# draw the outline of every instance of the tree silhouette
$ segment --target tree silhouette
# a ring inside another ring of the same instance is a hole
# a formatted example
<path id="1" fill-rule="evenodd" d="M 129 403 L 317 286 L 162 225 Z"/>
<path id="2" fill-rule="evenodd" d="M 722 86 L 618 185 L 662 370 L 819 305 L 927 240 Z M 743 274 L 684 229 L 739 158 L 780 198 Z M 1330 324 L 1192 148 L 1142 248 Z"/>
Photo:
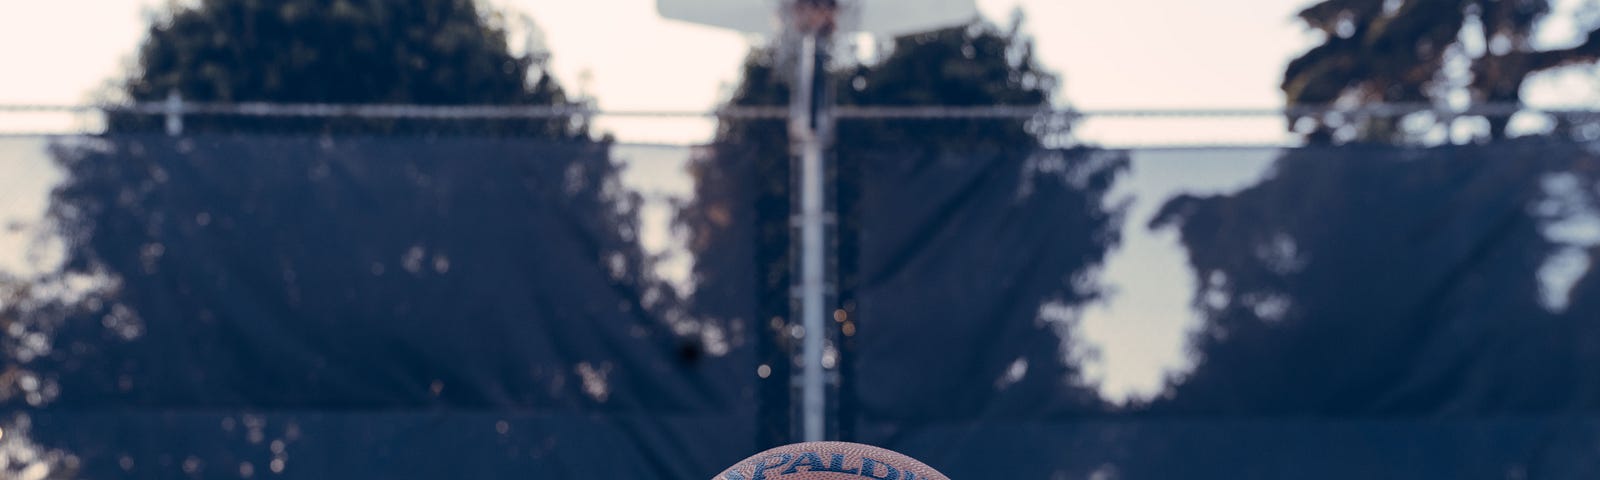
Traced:
<path id="1" fill-rule="evenodd" d="M 1055 302 L 1074 306 L 1096 296 L 1094 289 L 1074 282 L 1098 264 L 1115 241 L 1114 213 L 1101 206 L 1102 195 L 1125 165 L 1125 157 L 1086 149 L 1063 152 L 1042 150 L 1042 139 L 1067 133 L 1067 125 L 1036 120 L 990 119 L 882 120 L 847 119 L 839 122 L 828 173 L 838 217 L 837 241 L 838 311 L 834 316 L 841 350 L 841 436 L 854 439 L 860 414 L 884 419 L 1041 414 L 1100 409 L 1099 399 L 1079 382 L 1077 365 L 1067 362 L 1053 327 L 1037 320 L 1039 307 Z M 691 165 L 697 181 L 695 202 L 679 213 L 696 257 L 694 306 L 704 316 L 743 319 L 753 325 L 762 361 L 772 374 L 761 382 L 761 445 L 789 440 L 788 379 L 794 346 L 785 326 L 790 313 L 790 200 L 791 174 L 787 126 L 779 120 L 724 120 L 713 143 Z M 896 38 L 891 52 L 877 63 L 836 66 L 828 76 L 840 105 L 863 106 L 1048 106 L 1056 81 L 1032 59 L 1030 42 L 1015 25 L 1009 30 L 977 24 Z M 759 49 L 747 59 L 743 82 L 728 103 L 737 106 L 787 106 L 789 91 L 781 54 Z M 951 244 L 919 245 L 916 233 L 960 235 L 959 247 L 976 248 L 986 235 L 1019 235 L 1013 249 L 997 248 L 968 262 L 932 261 Z M 977 285 L 956 297 L 906 296 L 915 287 L 938 292 L 1012 267 L 1033 255 L 1038 263 L 1008 291 L 993 290 L 998 284 Z M 939 347 L 961 335 L 917 336 L 916 325 L 938 325 L 942 332 L 971 331 L 1015 355 L 974 357 Z M 968 359 L 967 371 L 939 380 L 883 377 L 957 358 Z M 996 382 L 1023 363 L 1024 381 L 997 393 Z M 889 359 L 886 348 L 897 340 L 930 344 Z M 1042 214 L 1033 230 L 1013 222 L 988 223 L 986 219 Z M 1016 303 L 1014 310 L 979 312 L 1001 299 Z M 924 252 L 898 256 L 891 245 Z M 922 271 L 927 277 L 907 278 L 908 269 Z M 928 388 L 952 396 L 927 396 Z M 1021 239 L 1053 243 L 1047 247 Z M 882 410 L 892 404 L 899 414 Z"/>
<path id="2" fill-rule="evenodd" d="M 187 101 L 231 103 L 244 102 L 453 105 L 571 105 L 573 101 L 544 69 L 545 52 L 511 52 L 502 13 L 480 7 L 475 0 L 368 0 L 263 2 L 234 0 L 204 0 L 192 6 L 175 6 L 154 20 L 139 51 L 137 68 L 122 82 L 121 92 L 127 100 L 158 103 L 174 92 Z M 226 115 L 193 115 L 185 118 L 184 129 L 190 132 L 231 132 L 434 133 L 495 134 L 563 139 L 584 138 L 588 133 L 584 118 L 462 120 L 319 118 L 267 118 Z M 120 112 L 109 117 L 108 129 L 115 132 L 162 131 L 163 117 Z"/>
<path id="3" fill-rule="evenodd" d="M 1492 145 L 1421 149 L 1357 148 L 1296 150 L 1280 159 L 1271 178 L 1235 194 L 1173 199 L 1151 224 L 1178 227 L 1198 280 L 1197 303 L 1207 322 L 1194 336 L 1195 370 L 1172 380 L 1169 390 L 1150 407 L 1158 411 L 1234 415 L 1301 415 L 1324 416 L 1403 415 L 1450 416 L 1587 411 L 1600 407 L 1591 364 L 1600 352 L 1600 330 L 1593 324 L 1592 295 L 1596 276 L 1592 270 L 1569 292 L 1574 304 L 1551 304 L 1541 300 L 1548 291 L 1540 270 L 1562 246 L 1545 233 L 1554 219 L 1580 212 L 1543 211 L 1538 206 L 1552 201 L 1551 182 L 1565 177 L 1579 185 L 1595 185 L 1596 155 L 1578 145 L 1543 138 Z M 1593 189 L 1580 189 L 1566 201 L 1575 205 L 1600 205 Z"/>
<path id="4" fill-rule="evenodd" d="M 185 476 L 183 462 L 156 462 L 154 457 L 189 452 L 208 465 L 234 466 L 249 460 L 263 473 L 274 456 L 257 428 L 218 428 L 220 418 L 240 410 L 268 409 L 285 412 L 436 411 L 521 412 L 508 425 L 549 434 L 497 437 L 489 450 L 506 453 L 465 471 L 423 455 L 381 462 L 389 466 L 347 473 L 334 464 L 304 466 L 301 474 L 349 478 L 447 470 L 475 477 L 553 468 L 589 453 L 578 447 L 530 457 L 549 442 L 581 442 L 598 432 L 644 443 L 672 427 L 661 421 L 579 427 L 560 419 L 595 413 L 666 412 L 688 415 L 739 415 L 741 375 L 731 373 L 736 355 L 681 356 L 677 294 L 656 279 L 638 242 L 637 196 L 620 185 L 609 141 L 592 139 L 581 118 L 463 122 L 188 116 L 182 136 L 160 134 L 158 120 L 121 112 L 111 117 L 108 134 L 58 145 L 54 154 L 68 178 L 54 193 L 51 213 L 67 245 L 63 275 L 96 278 L 102 282 L 55 331 L 54 354 L 40 362 L 61 387 L 44 414 L 115 408 L 126 413 L 92 425 L 40 414 L 35 437 L 81 455 L 85 476 Z M 193 101 L 565 105 L 569 102 L 548 75 L 529 76 L 534 60 L 511 55 L 489 13 L 469 1 L 292 1 L 211 0 L 176 8 L 153 26 L 125 94 L 139 101 L 160 99 L 172 88 Z M 272 417 L 270 430 L 288 442 L 334 449 L 384 427 L 355 416 L 308 417 L 292 413 Z M 613 467 L 682 477 L 747 449 L 713 442 L 697 445 L 612 446 L 639 455 L 636 464 Z M 449 456 L 486 445 L 461 422 L 420 424 L 431 440 L 406 447 Z M 169 433 L 159 439 L 127 435 L 126 426 L 150 421 Z M 175 417 L 148 416 L 151 411 L 189 412 Z"/>
<path id="5" fill-rule="evenodd" d="M 1421 0 L 1323 0 L 1301 11 L 1298 18 L 1324 37 L 1323 42 L 1288 63 L 1282 86 L 1290 105 L 1409 103 L 1452 104 L 1451 98 L 1460 94 L 1472 104 L 1519 104 L 1522 87 L 1530 75 L 1568 65 L 1600 60 L 1600 25 L 1590 25 L 1577 45 L 1543 50 L 1534 39 L 1551 10 L 1550 0 L 1477 0 L 1467 1 Z M 1333 141 L 1337 132 L 1347 140 L 1402 142 L 1443 123 L 1443 119 L 1424 119 L 1421 127 L 1403 125 L 1400 118 L 1359 116 L 1351 118 L 1290 117 L 1291 126 L 1299 125 L 1315 144 Z M 1489 138 L 1504 138 L 1511 114 L 1487 114 Z M 1461 70 L 1450 67 L 1457 62 L 1467 66 Z"/>

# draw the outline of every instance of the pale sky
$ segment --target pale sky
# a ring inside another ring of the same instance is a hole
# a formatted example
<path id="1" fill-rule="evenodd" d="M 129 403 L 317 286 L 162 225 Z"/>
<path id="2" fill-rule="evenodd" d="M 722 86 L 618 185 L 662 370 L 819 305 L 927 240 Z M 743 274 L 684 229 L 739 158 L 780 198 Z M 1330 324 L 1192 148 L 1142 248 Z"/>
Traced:
<path id="1" fill-rule="evenodd" d="M 1296 0 L 1118 0 L 979 0 L 980 10 L 990 19 L 1004 24 L 1018 5 L 1026 12 L 1040 62 L 1062 75 L 1059 103 L 1085 108 L 1274 108 L 1283 102 L 1277 86 L 1284 64 L 1314 40 L 1294 22 L 1293 13 L 1307 2 Z M 1164 199 L 1181 192 L 1214 193 L 1240 188 L 1261 175 L 1273 153 L 1269 149 L 1240 152 L 1208 152 L 1203 160 L 1155 151 L 1136 151 L 1133 175 L 1117 191 L 1136 202 L 1125 229 L 1128 244 L 1113 255 L 1102 278 L 1120 292 L 1107 304 L 1085 309 L 1079 331 L 1102 352 L 1092 369 L 1113 396 L 1153 392 L 1166 372 L 1184 365 L 1183 337 L 1195 320 L 1189 305 L 1193 282 L 1173 233 L 1144 231 L 1148 213 Z M 728 86 L 736 83 L 740 64 L 753 39 L 742 34 L 660 19 L 651 0 L 492 0 L 492 4 L 530 14 L 545 33 L 555 75 L 570 89 L 595 95 L 602 109 L 649 110 L 703 110 L 715 107 Z M 9 3 L 0 18 L 0 104 L 73 104 L 87 102 L 129 66 L 144 29 L 144 11 L 161 0 L 57 0 Z M 1185 143 L 1270 143 L 1284 139 L 1278 118 L 1217 120 L 1092 119 L 1079 126 L 1081 138 L 1115 146 Z M 40 145 L 2 144 L 0 148 L 0 223 L 35 219 L 53 177 Z M 681 150 L 632 146 L 617 153 L 631 164 L 626 182 L 648 192 L 681 197 L 690 192 Z M 601 118 L 600 126 L 627 142 L 693 144 L 708 141 L 711 123 L 703 120 L 629 120 Z M 1600 101 L 1591 83 L 1568 79 L 1535 81 L 1531 102 Z M 0 113 L 0 132 L 71 131 L 83 121 L 56 115 Z M 670 251 L 679 240 L 669 228 L 670 207 L 655 201 L 645 209 L 645 243 L 655 251 Z M 17 251 L 20 239 L 0 228 L 0 250 Z M 689 260 L 680 256 L 668 264 L 669 275 L 682 277 Z M 1548 41 L 1562 43 L 1559 27 Z"/>
<path id="2" fill-rule="evenodd" d="M 1276 86 L 1283 63 L 1307 44 L 1309 38 L 1291 21 L 1298 1 L 1244 0 L 1197 2 L 1170 0 L 1127 0 L 1112 2 L 1077 0 L 981 0 L 980 9 L 989 18 L 1003 24 L 1018 5 L 1029 15 L 1028 30 L 1036 37 L 1039 60 L 1064 76 L 1062 100 L 1084 108 L 1149 107 L 1275 107 L 1282 102 Z M 715 106 L 726 86 L 737 82 L 738 68 L 750 44 L 746 35 L 659 18 L 652 0 L 492 0 L 493 4 L 530 14 L 545 32 L 556 76 L 572 90 L 584 89 L 598 98 L 602 108 L 700 111 Z M 48 2 L 16 2 L 0 18 L 0 62 L 10 74 L 0 76 L 0 103 L 81 103 L 128 67 L 143 31 L 144 12 L 163 0 L 56 0 Z M 602 125 L 630 141 L 683 143 L 710 134 L 709 122 L 607 119 Z M 10 114 L 0 118 L 0 132 L 71 128 L 58 117 Z M 1278 139 L 1275 120 L 1258 125 L 1256 141 Z"/>

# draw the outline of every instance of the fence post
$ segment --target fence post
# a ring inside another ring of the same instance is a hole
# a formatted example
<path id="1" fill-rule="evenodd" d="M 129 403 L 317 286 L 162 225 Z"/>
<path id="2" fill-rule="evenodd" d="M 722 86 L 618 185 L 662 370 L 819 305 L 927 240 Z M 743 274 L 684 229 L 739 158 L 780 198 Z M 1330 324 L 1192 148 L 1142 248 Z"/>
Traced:
<path id="1" fill-rule="evenodd" d="M 798 239 L 798 268 L 791 272 L 792 279 L 797 281 L 799 316 L 802 328 L 800 392 L 801 402 L 801 437 L 803 441 L 822 441 L 829 437 L 829 408 L 827 378 L 832 368 L 825 360 L 829 335 L 827 295 L 833 286 L 829 284 L 828 257 L 832 253 L 827 240 L 827 224 L 835 217 L 828 211 L 825 146 L 832 132 L 832 98 L 828 96 L 827 55 L 836 6 L 831 0 L 796 0 L 792 5 L 796 31 L 801 35 L 798 52 L 789 119 L 791 136 L 799 168 L 790 171 L 799 174 L 798 190 L 791 192 L 791 202 L 799 208 L 791 239 Z"/>
<path id="2" fill-rule="evenodd" d="M 165 125 L 166 133 L 170 136 L 178 136 L 182 134 L 183 128 L 182 112 L 183 110 L 183 101 L 180 94 L 175 88 L 169 91 L 164 103 L 165 117 Z"/>

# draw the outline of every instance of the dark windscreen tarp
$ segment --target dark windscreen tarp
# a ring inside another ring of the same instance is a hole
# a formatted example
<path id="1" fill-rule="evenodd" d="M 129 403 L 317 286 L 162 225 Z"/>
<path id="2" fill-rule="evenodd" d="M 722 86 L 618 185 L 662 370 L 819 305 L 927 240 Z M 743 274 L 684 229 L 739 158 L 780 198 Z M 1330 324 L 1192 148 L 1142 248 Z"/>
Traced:
<path id="1" fill-rule="evenodd" d="M 1256 414 L 1334 416 L 1471 416 L 1600 412 L 1600 370 L 1589 367 L 1600 359 L 1600 276 L 1591 268 L 1600 239 L 1600 154 L 1580 143 L 1528 140 L 1502 144 L 1421 149 L 1360 147 L 1285 151 L 1266 180 L 1231 195 L 1173 198 L 1152 221 L 1178 230 L 1206 300 L 1198 305 L 1207 322 L 1194 341 L 1199 363 L 1153 410 L 1164 412 L 1219 415 Z"/>
<path id="2" fill-rule="evenodd" d="M 1176 374 L 1157 397 L 1104 411 L 1069 400 L 1072 367 L 1047 363 L 1058 339 L 1039 327 L 1041 298 L 1077 307 L 1073 297 L 1049 297 L 1074 285 L 1097 285 L 1083 265 L 1093 265 L 1093 240 L 1108 241 L 1083 212 L 1095 212 L 1100 182 L 1068 181 L 1055 196 L 1024 195 L 1040 181 L 981 155 L 943 163 L 895 153 L 866 163 L 859 346 L 855 352 L 863 407 L 861 439 L 911 454 L 957 478 L 992 478 L 999 472 L 1020 478 L 1592 478 L 1600 469 L 1594 453 L 1600 446 L 1600 322 L 1600 277 L 1591 266 L 1600 246 L 1600 154 L 1589 144 L 1531 139 L 1500 144 L 1422 148 L 1357 146 L 1284 150 L 1263 180 L 1231 193 L 1144 200 L 1166 203 L 1153 218 L 1128 218 L 1128 228 L 1172 229 L 1187 253 L 1196 283 L 1194 308 L 1201 321 L 1191 338 L 1193 370 Z M 1107 152 L 1065 154 L 1062 179 L 1092 179 Z"/>
<path id="3" fill-rule="evenodd" d="M 120 135 L 70 143 L 55 153 L 70 176 L 55 195 L 55 211 L 68 247 L 67 270 L 106 280 L 55 333 L 56 355 L 40 360 L 62 393 L 30 416 L 34 440 L 77 455 L 82 478 L 237 477 L 244 467 L 265 476 L 279 458 L 284 478 L 506 478 L 551 473 L 616 478 L 696 478 L 747 455 L 753 437 L 746 384 L 753 371 L 746 350 L 686 343 L 684 333 L 715 326 L 693 325 L 661 281 L 653 280 L 637 242 L 636 199 L 619 186 L 607 145 L 514 139 Z"/>
<path id="4" fill-rule="evenodd" d="M 1151 218 L 1131 218 L 1113 190 L 1130 177 L 1129 152 L 1088 149 L 951 152 L 933 148 L 839 152 L 841 223 L 841 310 L 832 322 L 843 367 L 839 417 L 854 440 L 901 450 L 959 478 L 1591 478 L 1600 473 L 1600 331 L 1600 155 L 1592 145 L 1529 138 L 1500 144 L 1423 148 L 1352 146 L 1285 149 L 1261 180 L 1228 193 L 1141 200 L 1164 204 Z M 761 204 L 789 183 L 769 170 L 700 168 L 697 179 L 728 191 L 682 214 L 727 233 L 698 248 L 696 279 L 720 279 L 695 293 L 693 308 L 651 275 L 633 208 L 606 145 L 509 139 L 215 136 L 115 136 L 73 143 L 55 152 L 68 174 L 53 207 L 68 247 L 67 272 L 103 279 L 53 327 L 51 350 L 26 367 L 46 374 L 56 396 L 36 407 L 12 396 L 35 442 L 74 454 L 72 477 L 98 478 L 306 478 L 703 478 L 750 453 L 789 423 L 763 418 L 789 412 L 762 406 L 788 389 L 786 306 L 788 203 Z M 1174 232 L 1195 278 L 1193 369 L 1174 375 L 1162 395 L 1125 405 L 1103 400 L 1083 371 L 1092 348 L 1076 329 L 1076 314 L 1111 290 L 1099 273 L 1131 228 Z"/>
<path id="5" fill-rule="evenodd" d="M 1100 294 L 1088 276 L 1117 241 L 1116 215 L 1103 198 L 1127 165 L 1125 152 L 1085 150 L 997 151 L 955 155 L 944 152 L 915 152 L 861 157 L 859 325 L 853 348 L 862 417 L 868 432 L 877 424 L 889 429 L 906 421 L 1041 417 L 1101 410 L 1096 394 L 1081 384 L 1079 367 L 1070 361 L 1069 319 L 1052 317 L 1050 308 L 1080 305 Z"/>

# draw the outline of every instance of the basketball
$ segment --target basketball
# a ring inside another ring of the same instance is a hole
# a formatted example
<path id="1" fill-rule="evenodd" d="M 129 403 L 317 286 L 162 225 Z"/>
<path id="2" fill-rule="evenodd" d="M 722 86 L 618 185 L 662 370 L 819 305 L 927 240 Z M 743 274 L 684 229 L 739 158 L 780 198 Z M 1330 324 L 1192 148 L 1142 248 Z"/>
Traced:
<path id="1" fill-rule="evenodd" d="M 867 445 L 844 442 L 808 442 L 777 447 L 747 458 L 717 476 L 711 480 L 838 480 L 863 478 L 881 480 L 949 480 L 946 476 L 925 464 L 900 453 Z"/>

